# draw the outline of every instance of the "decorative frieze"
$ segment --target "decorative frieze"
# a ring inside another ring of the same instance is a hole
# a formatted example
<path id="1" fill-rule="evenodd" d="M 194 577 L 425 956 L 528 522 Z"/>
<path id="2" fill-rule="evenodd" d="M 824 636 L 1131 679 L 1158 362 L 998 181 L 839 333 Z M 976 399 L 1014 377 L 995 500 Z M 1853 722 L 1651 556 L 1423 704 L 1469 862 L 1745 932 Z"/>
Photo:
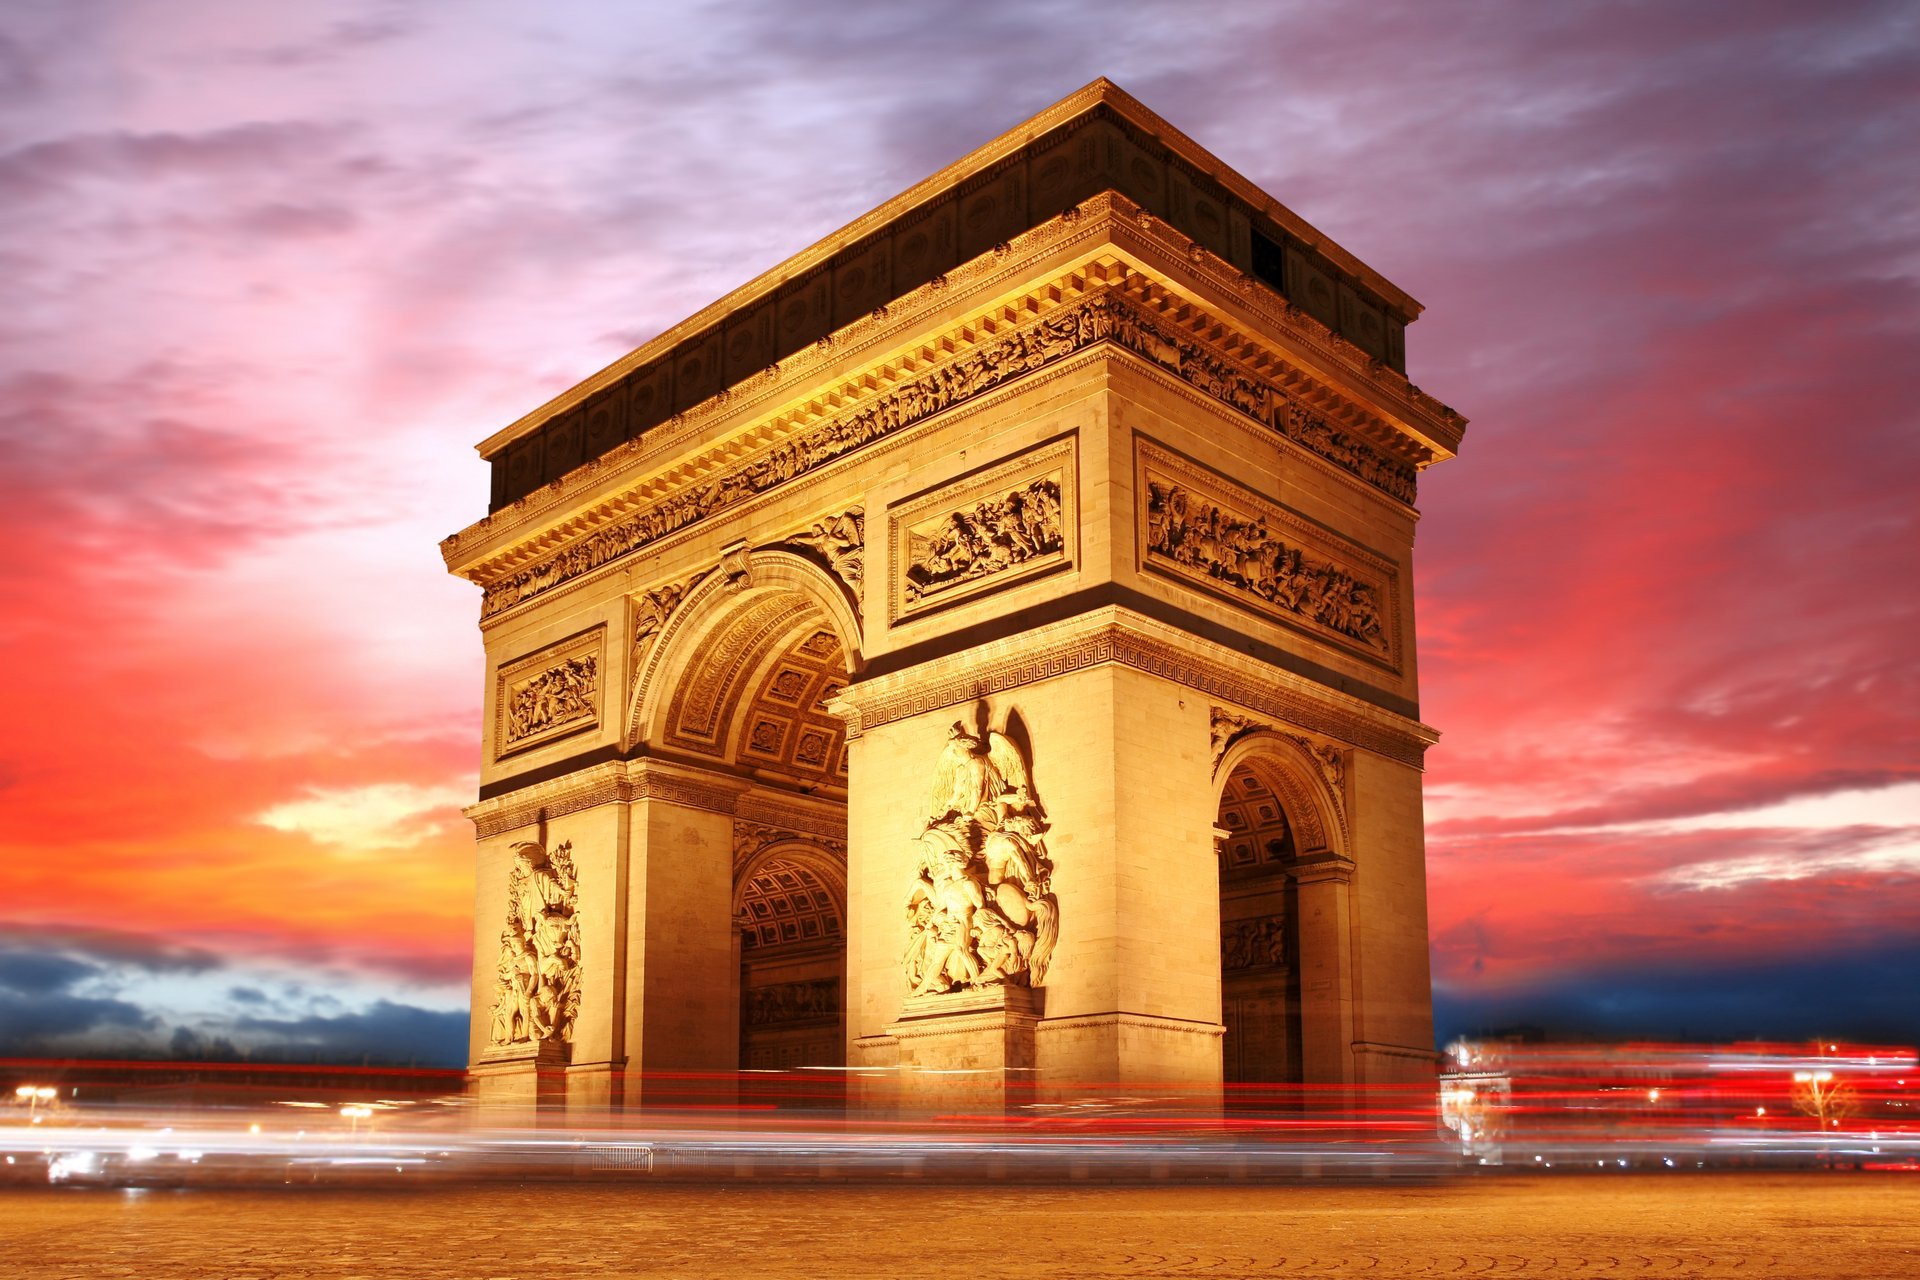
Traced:
<path id="1" fill-rule="evenodd" d="M 805 530 L 786 539 L 787 543 L 807 549 L 824 561 L 829 569 L 847 586 L 857 601 L 861 596 L 864 579 L 864 508 L 856 506 L 844 512 L 815 522 Z"/>
<path id="2" fill-rule="evenodd" d="M 1069 437 L 1000 463 L 895 506 L 889 513 L 895 587 L 889 605 L 889 619 L 893 622 L 1073 564 L 1077 515 L 1074 438 Z"/>
<path id="3" fill-rule="evenodd" d="M 896 721 L 1007 692 L 1038 681 L 1106 663 L 1115 663 L 1182 684 L 1203 696 L 1219 698 L 1335 738 L 1403 764 L 1419 767 L 1435 735 L 1412 719 L 1342 707 L 1195 652 L 1191 642 L 1174 643 L 1140 628 L 1152 625 L 1130 614 L 1122 620 L 1101 621 L 1091 629 L 1074 623 L 1057 636 L 1028 636 L 1004 653 L 972 654 L 961 668 L 944 673 L 918 672 L 912 685 L 841 696 L 834 712 L 847 720 L 849 737 Z"/>
<path id="4" fill-rule="evenodd" d="M 848 412 L 799 433 L 775 447 L 594 532 L 542 560 L 487 585 L 482 604 L 483 620 L 829 463 L 865 445 L 1108 339 L 1147 359 L 1212 398 L 1256 420 L 1403 502 L 1414 499 L 1415 467 L 1333 426 L 1248 370 L 1192 340 L 1181 338 L 1110 290 L 1058 308 L 1034 323 L 984 342 Z"/>
<path id="5" fill-rule="evenodd" d="M 578 881 L 568 841 L 550 851 L 538 842 L 519 842 L 514 847 L 514 861 L 508 875 L 508 905 L 506 925 L 501 934 L 489 1043 L 494 1052 L 551 1041 L 570 1043 L 579 1006 L 581 945 L 578 911 Z"/>
<path id="6" fill-rule="evenodd" d="M 1136 438 L 1141 569 L 1156 571 L 1398 670 L 1397 571 L 1392 563 L 1144 438 Z"/>
<path id="7" fill-rule="evenodd" d="M 1045 815 L 1032 794 L 1028 761 L 1019 747 L 1002 732 L 990 730 L 983 735 L 956 721 L 934 771 L 929 817 L 918 840 L 918 875 L 906 905 L 909 940 L 902 964 L 910 997 L 1004 985 L 1041 986 L 1058 933 L 1058 904 L 1051 890 L 1052 865 L 1044 843 Z"/>
<path id="8" fill-rule="evenodd" d="M 840 1012 L 840 984 L 837 977 L 749 988 L 745 991 L 746 1021 L 750 1026 L 759 1027 L 837 1018 Z"/>
<path id="9" fill-rule="evenodd" d="M 630 618 L 631 652 L 628 672 L 629 696 L 665 624 L 692 588 L 707 575 L 704 570 L 677 582 L 670 582 L 634 597 Z"/>
<path id="10" fill-rule="evenodd" d="M 495 748 L 497 757 L 597 727 L 600 722 L 600 693 L 604 628 L 596 627 L 502 666 L 497 672 L 495 694 L 496 716 Z"/>

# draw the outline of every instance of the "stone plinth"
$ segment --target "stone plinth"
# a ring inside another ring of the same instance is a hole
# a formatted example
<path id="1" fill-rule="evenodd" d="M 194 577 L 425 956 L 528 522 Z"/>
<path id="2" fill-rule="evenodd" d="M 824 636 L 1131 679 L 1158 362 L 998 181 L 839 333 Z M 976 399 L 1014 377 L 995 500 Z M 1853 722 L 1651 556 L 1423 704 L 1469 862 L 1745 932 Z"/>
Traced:
<path id="1" fill-rule="evenodd" d="M 470 1068 L 471 1091 L 479 1107 L 481 1123 L 515 1127 L 560 1123 L 568 1104 L 568 1047 L 554 1040 L 489 1048 Z"/>
<path id="2" fill-rule="evenodd" d="M 1035 1084 L 1035 1030 L 1039 1022 L 1040 994 L 1023 986 L 1007 986 L 907 997 L 901 1018 L 887 1027 L 885 1036 L 864 1038 L 855 1045 L 859 1065 L 884 1069 L 883 1084 L 862 1079 L 862 1096 L 871 1104 L 884 1099 L 889 1108 L 910 1114 L 958 1108 L 1000 1112 L 1031 1098 Z"/>

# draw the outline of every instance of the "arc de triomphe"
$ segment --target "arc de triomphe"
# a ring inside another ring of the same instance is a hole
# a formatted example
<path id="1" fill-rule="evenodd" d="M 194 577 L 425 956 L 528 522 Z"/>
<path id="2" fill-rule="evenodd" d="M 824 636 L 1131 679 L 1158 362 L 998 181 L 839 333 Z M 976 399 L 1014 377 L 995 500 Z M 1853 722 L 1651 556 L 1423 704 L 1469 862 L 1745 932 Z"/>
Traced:
<path id="1" fill-rule="evenodd" d="M 1432 1064 L 1420 765 L 1436 734 L 1418 720 L 1411 562 L 1418 472 L 1457 450 L 1464 420 L 1407 381 L 1402 337 L 1419 304 L 1113 85 L 1099 80 L 753 281 L 483 442 L 493 475 L 490 514 L 442 544 L 449 570 L 480 585 L 488 677 L 478 847 L 471 1064 L 482 1098 L 626 1106 L 673 1102 L 676 1089 L 745 1068 L 848 1067 L 856 1106 L 955 1098 L 992 1105 L 1117 1085 L 1176 1084 L 1205 1099 L 1226 1080 L 1364 1084 L 1425 1079 Z"/>

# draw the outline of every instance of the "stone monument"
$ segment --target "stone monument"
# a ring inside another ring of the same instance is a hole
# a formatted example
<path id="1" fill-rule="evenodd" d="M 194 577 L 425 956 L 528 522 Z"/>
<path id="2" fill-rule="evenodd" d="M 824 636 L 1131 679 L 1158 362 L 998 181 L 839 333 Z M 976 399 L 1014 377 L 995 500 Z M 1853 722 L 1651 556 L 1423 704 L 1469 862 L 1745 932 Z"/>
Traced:
<path id="1" fill-rule="evenodd" d="M 1458 449 L 1464 420 L 1406 379 L 1403 335 L 1418 303 L 1104 79 L 1090 85 L 700 312 L 480 444 L 493 472 L 490 514 L 442 543 L 449 570 L 479 585 L 488 677 L 478 844 L 471 1067 L 481 1098 L 580 1107 L 671 1105 L 691 1078 L 719 1088 L 743 1068 L 851 1067 L 853 1106 L 1012 1105 L 1154 1083 L 1217 1102 L 1223 1082 L 1410 1083 L 1432 1075 L 1421 785 L 1422 754 L 1437 736 L 1418 719 L 1411 563 L 1418 473 Z"/>

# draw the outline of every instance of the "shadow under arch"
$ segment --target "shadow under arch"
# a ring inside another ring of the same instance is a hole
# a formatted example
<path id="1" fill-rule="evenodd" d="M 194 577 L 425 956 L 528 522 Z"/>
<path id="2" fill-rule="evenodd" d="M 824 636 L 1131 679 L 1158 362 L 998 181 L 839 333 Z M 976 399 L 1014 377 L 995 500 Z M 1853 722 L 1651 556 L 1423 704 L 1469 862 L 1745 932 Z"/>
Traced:
<path id="1" fill-rule="evenodd" d="M 1215 767 L 1212 780 L 1216 810 L 1222 801 L 1229 780 L 1243 767 L 1258 777 L 1278 799 L 1294 835 L 1296 857 L 1332 854 L 1345 860 L 1352 857 L 1340 807 L 1318 765 L 1306 747 L 1291 737 L 1272 729 L 1256 728 L 1235 736 Z"/>
<path id="2" fill-rule="evenodd" d="M 1345 884 L 1353 869 L 1344 803 L 1310 743 L 1280 730 L 1257 726 L 1231 738 L 1214 769 L 1220 915 L 1220 1001 L 1222 1076 L 1228 1108 L 1299 1113 L 1311 1100 L 1294 1088 L 1346 1080 L 1352 1036 L 1327 1010 L 1349 1007 L 1344 958 Z"/>
<path id="3" fill-rule="evenodd" d="M 673 611 L 641 661 L 628 703 L 623 748 L 629 750 L 658 736 L 674 691 L 682 686 L 690 669 L 713 642 L 756 609 L 778 614 L 776 602 L 784 601 L 794 623 L 810 616 L 820 618 L 840 641 L 850 678 L 863 668 L 863 639 L 856 602 L 836 577 L 804 555 L 781 548 L 746 553 L 743 566 L 721 566 L 702 577 Z"/>

